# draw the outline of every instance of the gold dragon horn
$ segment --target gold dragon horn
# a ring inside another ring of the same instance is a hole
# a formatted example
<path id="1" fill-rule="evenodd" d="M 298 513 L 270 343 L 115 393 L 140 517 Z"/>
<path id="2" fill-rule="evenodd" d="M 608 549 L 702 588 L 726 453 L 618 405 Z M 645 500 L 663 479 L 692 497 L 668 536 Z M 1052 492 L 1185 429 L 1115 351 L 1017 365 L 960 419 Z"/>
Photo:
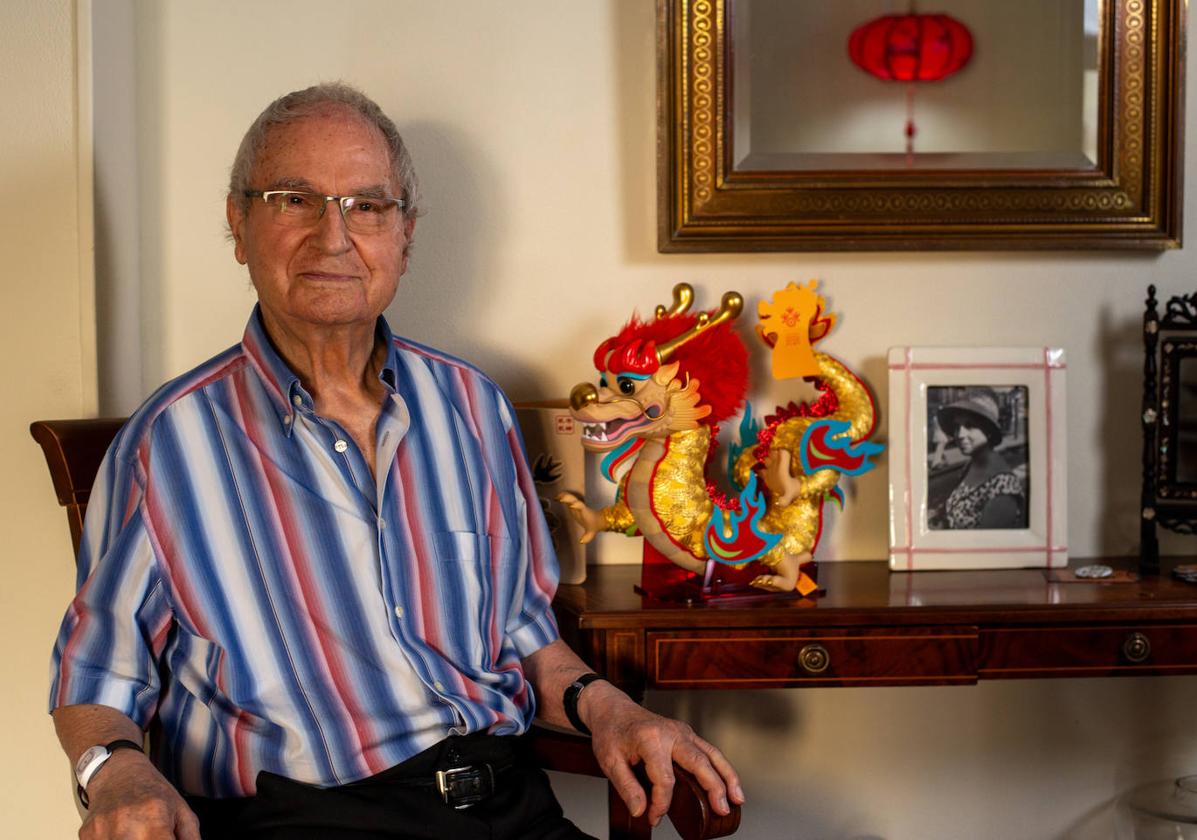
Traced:
<path id="1" fill-rule="evenodd" d="M 742 297 L 738 292 L 730 291 L 723 295 L 719 310 L 712 315 L 706 312 L 700 313 L 693 327 L 689 330 L 657 347 L 657 356 L 660 363 L 665 363 L 676 350 L 702 333 L 717 326 L 722 323 L 733 320 L 739 316 L 742 311 L 744 302 Z M 675 289 L 675 298 L 679 287 L 686 284 L 680 284 Z"/>
<path id="2" fill-rule="evenodd" d="M 658 305 L 655 310 L 656 319 L 675 316 L 687 312 L 693 302 L 694 296 L 692 287 L 686 283 L 677 283 L 673 289 L 673 302 L 670 308 L 666 309 L 663 305 Z"/>

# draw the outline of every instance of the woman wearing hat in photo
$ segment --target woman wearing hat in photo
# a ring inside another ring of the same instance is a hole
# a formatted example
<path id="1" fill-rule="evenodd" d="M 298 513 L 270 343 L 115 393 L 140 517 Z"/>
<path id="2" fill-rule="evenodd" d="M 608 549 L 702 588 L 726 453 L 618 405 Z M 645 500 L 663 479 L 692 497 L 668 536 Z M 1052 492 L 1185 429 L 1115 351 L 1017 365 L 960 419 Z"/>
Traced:
<path id="1" fill-rule="evenodd" d="M 1002 440 L 997 394 L 987 388 L 974 388 L 967 391 L 965 397 L 940 408 L 937 414 L 937 422 L 949 439 L 954 441 L 967 460 L 962 477 L 933 517 L 930 527 L 944 529 L 996 529 L 1025 528 L 1027 524 L 1023 484 L 1004 457 L 996 449 Z"/>

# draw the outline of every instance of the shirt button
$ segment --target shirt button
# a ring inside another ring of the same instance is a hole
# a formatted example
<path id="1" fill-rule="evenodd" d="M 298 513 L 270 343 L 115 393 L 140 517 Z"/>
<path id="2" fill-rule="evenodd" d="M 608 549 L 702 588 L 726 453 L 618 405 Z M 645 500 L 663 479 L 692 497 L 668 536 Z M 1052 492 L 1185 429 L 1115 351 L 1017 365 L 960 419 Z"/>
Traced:
<path id="1" fill-rule="evenodd" d="M 434 681 L 433 687 L 439 692 L 443 692 L 444 688 L 443 684 L 439 681 Z"/>
<path id="2" fill-rule="evenodd" d="M 402 619 L 404 616 L 404 611 L 402 607 L 397 605 L 394 610 L 394 612 L 397 618 Z"/>
<path id="3" fill-rule="evenodd" d="M 386 521 L 382 518 L 378 518 L 378 526 L 380 530 L 385 530 L 386 526 Z"/>
<path id="4" fill-rule="evenodd" d="M 335 452 L 341 453 L 345 452 L 349 446 L 345 440 L 337 440 L 334 445 Z"/>
<path id="5" fill-rule="evenodd" d="M 286 415 L 283 419 L 283 421 L 284 425 L 288 425 L 291 424 L 292 420 L 292 416 L 290 415 Z"/>
<path id="6" fill-rule="evenodd" d="M 292 398 L 293 404 L 297 406 L 302 406 L 303 402 L 302 395 L 296 394 Z"/>

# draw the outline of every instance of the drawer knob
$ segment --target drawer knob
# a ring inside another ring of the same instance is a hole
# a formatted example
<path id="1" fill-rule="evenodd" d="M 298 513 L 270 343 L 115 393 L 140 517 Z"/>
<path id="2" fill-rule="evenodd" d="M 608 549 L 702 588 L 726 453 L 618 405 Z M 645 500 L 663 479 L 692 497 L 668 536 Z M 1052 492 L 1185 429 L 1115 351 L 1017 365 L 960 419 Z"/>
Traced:
<path id="1" fill-rule="evenodd" d="M 799 655 L 799 665 L 809 674 L 816 675 L 826 671 L 830 664 L 830 657 L 826 648 L 819 643 L 811 643 L 801 649 Z"/>
<path id="2" fill-rule="evenodd" d="M 1133 632 L 1127 636 L 1122 646 L 1122 652 L 1125 658 L 1131 663 L 1138 664 L 1146 661 L 1151 656 L 1151 647 L 1150 640 L 1143 634 L 1139 632 Z"/>

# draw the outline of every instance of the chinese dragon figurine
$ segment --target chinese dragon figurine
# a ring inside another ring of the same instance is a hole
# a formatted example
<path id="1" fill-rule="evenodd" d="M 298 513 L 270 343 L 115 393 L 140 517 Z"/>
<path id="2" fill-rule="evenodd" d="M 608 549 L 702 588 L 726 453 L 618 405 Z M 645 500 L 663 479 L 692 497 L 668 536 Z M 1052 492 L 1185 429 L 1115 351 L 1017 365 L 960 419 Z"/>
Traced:
<path id="1" fill-rule="evenodd" d="M 746 583 L 762 591 L 808 595 L 816 590 L 812 554 L 821 534 L 824 502 L 830 498 L 842 505 L 839 475 L 864 473 L 882 446 L 867 441 L 875 425 L 873 401 L 864 384 L 840 362 L 810 346 L 829 332 L 836 319 L 822 314 L 823 302 L 811 282 L 807 287 L 790 286 L 759 306 L 758 336 L 773 350 L 773 376 L 810 378 L 821 395 L 812 402 L 778 408 L 762 426 L 751 419 L 750 406 L 740 424 L 740 443 L 729 445 L 728 474 L 739 496 L 726 496 L 707 475 L 717 447 L 718 424 L 738 413 L 748 388 L 748 351 L 731 324 L 743 312 L 742 296 L 726 292 L 717 311 L 690 313 L 694 291 L 685 283 L 674 287 L 672 307 L 657 306 L 654 320 L 631 319 L 618 334 L 602 342 L 593 355 L 599 384 L 581 383 L 570 392 L 571 413 L 582 426 L 582 447 L 603 456 L 601 470 L 619 488 L 615 503 L 598 511 L 568 492 L 559 497 L 584 530 L 583 543 L 603 530 L 643 536 L 649 550 L 709 582 L 715 562 L 750 571 Z"/>

